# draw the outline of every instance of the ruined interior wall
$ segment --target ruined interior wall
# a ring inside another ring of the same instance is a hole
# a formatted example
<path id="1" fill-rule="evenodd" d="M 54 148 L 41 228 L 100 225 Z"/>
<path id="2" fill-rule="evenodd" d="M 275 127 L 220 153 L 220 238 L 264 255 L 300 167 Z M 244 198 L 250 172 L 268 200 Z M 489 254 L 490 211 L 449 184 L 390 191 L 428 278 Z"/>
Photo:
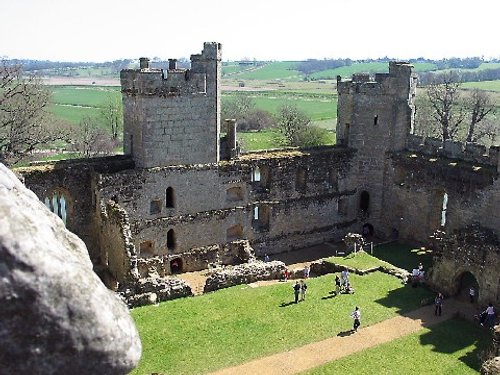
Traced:
<path id="1" fill-rule="evenodd" d="M 469 163 L 443 158 L 435 158 L 420 154 L 403 153 L 393 156 L 391 164 L 387 171 L 386 198 L 383 205 L 387 208 L 382 222 L 388 233 L 394 229 L 398 231 L 401 238 L 426 243 L 435 230 L 440 228 L 444 192 L 448 195 L 445 231 L 449 232 L 476 223 L 492 230 L 498 235 L 500 234 L 500 224 L 498 208 L 500 203 L 500 182 L 495 168 L 488 166 L 479 167 Z"/>
<path id="2" fill-rule="evenodd" d="M 100 265 L 105 266 L 114 279 L 120 283 L 131 282 L 137 278 L 137 259 L 135 247 L 133 243 L 128 220 L 128 216 L 125 211 L 114 202 L 110 201 L 108 203 L 100 202 L 99 238 L 100 258 Z"/>
<path id="3" fill-rule="evenodd" d="M 357 220 L 352 205 L 353 187 L 348 183 L 353 151 L 331 147 L 309 152 L 298 151 L 267 154 L 248 154 L 238 160 L 211 165 L 178 166 L 127 171 L 110 174 L 103 174 L 98 177 L 96 187 L 100 200 L 114 199 L 126 210 L 130 218 L 135 247 L 141 257 L 177 255 L 189 252 L 192 248 L 224 243 L 236 239 L 248 239 L 258 252 L 280 252 L 332 239 L 340 239 L 348 226 Z M 165 207 L 165 192 L 167 187 L 174 187 L 174 208 Z M 265 225 L 254 220 L 254 209 L 258 206 L 267 217 Z M 161 210 L 151 213 L 151 200 L 159 200 Z M 255 168 L 261 169 L 261 181 L 253 181 Z M 345 212 L 339 213 L 338 199 L 344 199 Z M 148 252 L 141 255 L 141 244 L 151 242 L 151 246 L 144 247 Z M 173 237 L 167 234 L 173 229 Z"/>

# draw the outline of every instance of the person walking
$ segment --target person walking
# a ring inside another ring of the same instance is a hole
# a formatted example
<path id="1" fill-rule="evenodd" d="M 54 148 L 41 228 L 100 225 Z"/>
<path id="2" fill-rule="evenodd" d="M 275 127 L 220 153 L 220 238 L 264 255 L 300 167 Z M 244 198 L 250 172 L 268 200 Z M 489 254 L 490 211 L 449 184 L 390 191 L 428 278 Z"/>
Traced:
<path id="1" fill-rule="evenodd" d="M 309 278 L 310 272 L 310 267 L 306 265 L 304 268 L 304 278 L 307 279 Z"/>
<path id="2" fill-rule="evenodd" d="M 435 299 L 435 315 L 437 316 L 441 316 L 442 312 L 442 306 L 444 298 L 444 296 L 440 293 L 439 292 Z"/>
<path id="3" fill-rule="evenodd" d="M 287 282 L 289 278 L 289 271 L 287 267 L 284 272 L 284 281 Z"/>
<path id="4" fill-rule="evenodd" d="M 361 323 L 360 322 L 361 314 L 360 310 L 358 306 L 356 306 L 354 311 L 351 313 L 351 317 L 352 317 L 354 321 L 353 324 L 353 331 L 356 333 Z"/>
<path id="5" fill-rule="evenodd" d="M 301 288 L 301 284 L 300 286 L 299 281 L 296 281 L 296 282 L 293 286 L 295 302 L 297 304 L 299 301 L 299 296 Z"/>
<path id="6" fill-rule="evenodd" d="M 341 273 L 341 284 L 344 286 L 346 286 L 349 280 L 349 273 L 347 269 L 344 269 Z"/>
<path id="7" fill-rule="evenodd" d="M 308 288 L 307 285 L 304 280 L 301 280 L 300 283 L 300 301 L 305 301 L 305 300 L 307 289 Z"/>

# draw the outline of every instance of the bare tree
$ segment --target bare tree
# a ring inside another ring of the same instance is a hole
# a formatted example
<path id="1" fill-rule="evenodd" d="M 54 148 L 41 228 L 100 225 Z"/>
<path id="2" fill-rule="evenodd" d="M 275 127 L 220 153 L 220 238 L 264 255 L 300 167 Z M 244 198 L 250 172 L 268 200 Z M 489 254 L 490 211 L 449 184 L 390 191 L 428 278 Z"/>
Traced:
<path id="1" fill-rule="evenodd" d="M 100 113 L 103 120 L 106 126 L 110 129 L 111 133 L 112 139 L 116 141 L 123 127 L 123 108 L 121 100 L 119 98 L 109 95 L 104 105 L 101 109 Z"/>
<path id="2" fill-rule="evenodd" d="M 252 98 L 245 94 L 238 94 L 233 98 L 228 100 L 224 100 L 222 104 L 222 115 L 223 119 L 230 118 L 240 121 L 245 118 L 249 111 L 255 107 L 255 104 Z"/>
<path id="3" fill-rule="evenodd" d="M 111 153 L 116 145 L 116 143 L 112 138 L 109 133 L 99 127 L 96 119 L 86 116 L 80 122 L 79 131 L 75 135 L 74 143 L 77 150 L 83 157 L 88 158 L 94 157 L 100 155 L 107 155 Z"/>
<path id="4" fill-rule="evenodd" d="M 495 107 L 492 103 L 490 95 L 486 92 L 478 89 L 474 89 L 471 94 L 467 101 L 468 106 L 470 111 L 470 118 L 466 140 L 466 142 L 475 142 L 484 135 L 477 131 L 477 126 L 488 114 L 493 113 Z"/>
<path id="5" fill-rule="evenodd" d="M 459 88 L 461 84 L 454 75 L 449 74 L 442 76 L 442 81 L 438 83 L 432 83 L 427 90 L 427 95 L 433 112 L 432 117 L 440 126 L 440 134 L 443 142 L 449 139 L 453 139 L 460 128 L 466 117 L 466 112 L 462 101 L 461 101 Z"/>
<path id="6" fill-rule="evenodd" d="M 35 75 L 23 76 L 22 68 L 17 65 L 10 65 L 4 60 L 0 64 L 0 162 L 11 165 L 21 160 L 37 148 L 54 141 L 67 138 L 68 133 L 66 127 L 54 126 L 47 111 L 50 103 L 50 93 Z"/>
<path id="7" fill-rule="evenodd" d="M 284 104 L 279 108 L 278 113 L 277 124 L 278 128 L 285 138 L 288 145 L 294 146 L 298 146 L 298 141 L 297 137 L 300 132 L 306 127 L 310 124 L 311 120 L 305 113 L 301 111 L 294 105 L 288 104 Z"/>

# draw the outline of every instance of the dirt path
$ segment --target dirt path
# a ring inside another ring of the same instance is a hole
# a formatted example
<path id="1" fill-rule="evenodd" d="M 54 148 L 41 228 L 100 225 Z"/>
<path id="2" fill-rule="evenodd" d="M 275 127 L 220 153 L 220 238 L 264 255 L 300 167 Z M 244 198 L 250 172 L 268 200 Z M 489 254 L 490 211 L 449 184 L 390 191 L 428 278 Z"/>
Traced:
<path id="1" fill-rule="evenodd" d="M 212 373 L 212 375 L 226 375 L 235 374 L 242 375 L 246 374 L 251 375 L 257 374 L 262 375 L 285 375 L 296 374 L 322 365 L 332 361 L 366 349 L 416 332 L 423 328 L 428 327 L 453 317 L 458 313 L 463 316 L 472 317 L 475 312 L 472 305 L 450 299 L 445 301 L 443 308 L 443 315 L 439 317 L 434 316 L 433 306 L 426 306 L 407 314 L 390 319 L 371 326 L 362 328 L 356 333 L 349 331 L 339 333 L 328 339 L 303 346 L 289 351 L 258 359 L 233 367 L 228 368 Z"/>

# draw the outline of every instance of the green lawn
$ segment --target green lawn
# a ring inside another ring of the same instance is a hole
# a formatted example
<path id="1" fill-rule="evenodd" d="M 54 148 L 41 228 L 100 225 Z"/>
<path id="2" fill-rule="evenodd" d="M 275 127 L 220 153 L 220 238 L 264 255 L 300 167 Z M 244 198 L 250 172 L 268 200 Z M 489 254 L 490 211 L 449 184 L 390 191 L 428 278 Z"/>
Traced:
<path id="1" fill-rule="evenodd" d="M 302 374 L 311 375 L 350 374 L 364 375 L 379 374 L 393 375 L 408 374 L 451 374 L 455 375 L 478 374 L 481 364 L 478 356 L 491 342 L 491 337 L 486 331 L 471 323 L 460 319 L 453 319 L 439 324 L 428 329 L 424 329 L 419 332 L 363 351 L 340 359 Z"/>
<path id="2" fill-rule="evenodd" d="M 384 245 L 376 246 L 375 245 L 373 254 L 375 257 L 399 267 L 410 271 L 420 263 L 422 263 L 425 269 L 429 269 L 432 264 L 432 251 L 428 249 L 421 249 L 421 248 L 403 244 L 393 243 Z"/>
<path id="3" fill-rule="evenodd" d="M 351 253 L 344 257 L 337 256 L 328 258 L 325 260 L 339 265 L 343 265 L 361 270 L 365 270 L 381 266 L 387 267 L 391 267 L 391 264 L 377 258 L 365 252 L 360 252 L 356 253 Z"/>
<path id="4" fill-rule="evenodd" d="M 100 115 L 99 108 L 93 107 L 81 107 L 70 105 L 59 105 L 55 104 L 57 105 L 52 105 L 50 109 L 53 114 L 57 117 L 70 122 L 74 124 L 79 124 L 82 118 L 87 116 L 96 118 Z"/>
<path id="5" fill-rule="evenodd" d="M 363 309 L 365 326 L 393 317 L 401 312 L 413 310 L 419 307 L 421 300 L 432 294 L 423 288 L 415 289 L 403 286 L 399 280 L 379 272 L 364 276 L 351 275 L 350 279 L 356 290 L 356 294 L 332 297 L 333 275 L 328 275 L 308 280 L 308 299 L 298 305 L 291 303 L 293 296 L 291 283 L 281 283 L 267 287 L 253 288 L 242 285 L 195 297 L 179 299 L 162 303 L 158 306 L 146 306 L 131 310 L 141 337 L 144 354 L 138 367 L 132 374 L 150 374 L 154 372 L 169 374 L 194 374 L 216 370 L 327 338 L 351 327 L 350 313 L 357 304 Z"/>

